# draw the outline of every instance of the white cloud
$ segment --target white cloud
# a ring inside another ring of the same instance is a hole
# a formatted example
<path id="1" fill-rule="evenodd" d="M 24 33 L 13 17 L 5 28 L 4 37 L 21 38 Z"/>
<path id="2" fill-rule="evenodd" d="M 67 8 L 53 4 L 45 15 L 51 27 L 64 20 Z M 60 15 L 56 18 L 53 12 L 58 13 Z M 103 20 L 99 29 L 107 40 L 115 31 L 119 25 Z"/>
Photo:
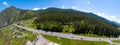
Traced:
<path id="1" fill-rule="evenodd" d="M 87 4 L 91 4 L 91 2 L 89 1 L 87 1 Z"/>
<path id="2" fill-rule="evenodd" d="M 62 6 L 62 8 L 65 8 L 65 6 Z"/>
<path id="3" fill-rule="evenodd" d="M 114 21 L 120 23 L 120 18 L 116 17 L 118 16 L 113 15 L 109 15 L 102 12 L 97 12 L 97 10 L 90 8 L 86 9 L 85 10 L 85 11 L 90 12 L 92 12 L 98 15 L 99 16 L 103 17 L 111 21 Z"/>
<path id="4" fill-rule="evenodd" d="M 109 20 L 112 20 L 112 22 L 114 17 L 115 19 L 115 16 L 108 16 L 104 13 L 103 12 L 99 12 L 98 14 L 97 12 L 97 15 L 105 18 Z"/>
<path id="5" fill-rule="evenodd" d="M 70 8 L 74 9 L 77 7 L 73 6 Z"/>
<path id="6" fill-rule="evenodd" d="M 99 12 L 99 13 L 96 14 L 103 17 L 106 17 L 104 13 Z"/>
<path id="7" fill-rule="evenodd" d="M 4 5 L 8 7 L 8 3 L 7 2 L 3 2 L 3 6 Z"/>
<path id="8" fill-rule="evenodd" d="M 47 7 L 42 8 L 45 9 L 47 9 Z"/>
<path id="9" fill-rule="evenodd" d="M 116 22 L 120 23 L 120 19 L 115 16 L 111 15 L 113 16 L 109 16 L 104 13 L 103 13 L 100 12 L 96 14 L 107 19 L 112 21 L 116 21 Z"/>
<path id="10" fill-rule="evenodd" d="M 118 23 L 120 23 L 120 20 L 117 20 Z"/>
<path id="11" fill-rule="evenodd" d="M 37 7 L 33 8 L 33 10 L 36 10 L 34 11 L 41 9 Z"/>
<path id="12" fill-rule="evenodd" d="M 117 17 L 115 16 L 110 16 L 111 19 L 115 19 Z"/>

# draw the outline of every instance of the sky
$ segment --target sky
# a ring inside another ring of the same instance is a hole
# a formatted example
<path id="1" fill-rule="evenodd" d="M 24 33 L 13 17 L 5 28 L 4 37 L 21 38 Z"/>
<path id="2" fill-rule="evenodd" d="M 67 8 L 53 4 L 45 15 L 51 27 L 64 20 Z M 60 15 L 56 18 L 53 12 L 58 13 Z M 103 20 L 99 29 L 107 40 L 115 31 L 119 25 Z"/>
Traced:
<path id="1" fill-rule="evenodd" d="M 120 3 L 120 0 L 0 0 L 0 11 L 5 10 L 3 9 L 7 8 L 11 6 L 14 6 L 18 8 L 25 9 L 33 10 L 44 9 L 51 7 L 54 7 L 66 9 L 72 9 L 81 11 L 86 12 L 91 12 L 98 15 L 99 16 L 103 17 L 109 20 L 118 22 L 119 24 L 120 22 L 120 5 L 119 7 Z"/>

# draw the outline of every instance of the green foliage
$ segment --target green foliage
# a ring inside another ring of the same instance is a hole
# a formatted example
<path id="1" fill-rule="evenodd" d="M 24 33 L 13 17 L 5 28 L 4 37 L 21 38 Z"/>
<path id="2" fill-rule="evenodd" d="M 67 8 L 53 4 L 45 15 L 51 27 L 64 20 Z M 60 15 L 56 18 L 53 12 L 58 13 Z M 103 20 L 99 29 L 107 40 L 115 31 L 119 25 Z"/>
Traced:
<path id="1" fill-rule="evenodd" d="M 119 43 L 120 43 L 120 40 L 112 40 L 112 42 Z"/>
<path id="2" fill-rule="evenodd" d="M 42 29 L 46 31 L 53 31 L 58 32 L 62 32 L 63 27 L 61 26 L 62 25 L 55 22 L 46 22 L 42 23 L 35 23 L 39 25 L 35 25 L 37 26 L 37 29 Z M 48 25 L 48 23 L 49 23 L 49 24 Z"/>
<path id="3" fill-rule="evenodd" d="M 18 18 L 22 19 L 20 20 L 25 20 L 35 17 L 37 14 L 33 12 L 28 10 L 29 11 L 27 11 L 20 15 L 22 16 Z"/>
<path id="4" fill-rule="evenodd" d="M 71 25 L 65 25 L 62 31 L 63 32 L 65 32 L 70 33 L 75 31 L 75 28 Z"/>
<path id="5" fill-rule="evenodd" d="M 61 9 L 53 8 L 49 8 L 45 10 L 40 12 L 38 15 L 40 15 L 35 19 L 34 23 L 37 27 L 37 29 L 42 29 L 48 31 L 63 32 L 78 34 L 95 34 L 101 36 L 116 37 L 118 37 L 120 33 L 120 30 L 117 29 L 117 26 L 116 26 L 107 20 L 103 18 L 91 13 L 87 13 L 73 10 L 69 9 Z"/>
<path id="6" fill-rule="evenodd" d="M 0 45 L 4 45 L 5 41 L 5 40 L 3 36 L 3 32 L 0 31 Z"/>
<path id="7" fill-rule="evenodd" d="M 21 21 L 23 26 L 27 26 L 27 27 L 36 29 L 37 28 L 35 24 L 33 24 L 33 23 L 36 18 L 35 16 L 34 18 L 27 20 L 23 20 Z"/>

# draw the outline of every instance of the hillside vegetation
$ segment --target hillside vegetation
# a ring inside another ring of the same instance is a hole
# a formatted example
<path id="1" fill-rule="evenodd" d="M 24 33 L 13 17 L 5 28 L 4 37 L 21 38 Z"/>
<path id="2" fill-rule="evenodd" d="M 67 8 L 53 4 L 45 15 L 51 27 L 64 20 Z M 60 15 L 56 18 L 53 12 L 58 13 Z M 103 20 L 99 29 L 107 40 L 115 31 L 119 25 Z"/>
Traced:
<path id="1" fill-rule="evenodd" d="M 114 37 L 118 37 L 120 33 L 120 30 L 118 30 L 118 26 L 113 23 L 111 23 L 111 22 L 107 20 L 92 13 L 87 13 L 74 10 L 70 9 L 63 9 L 53 8 L 49 8 L 45 10 L 40 12 L 38 15 L 40 15 L 35 19 L 34 24 L 36 25 L 37 29 L 42 29 L 46 31 L 62 32 L 77 34 L 95 34 L 101 36 Z"/>

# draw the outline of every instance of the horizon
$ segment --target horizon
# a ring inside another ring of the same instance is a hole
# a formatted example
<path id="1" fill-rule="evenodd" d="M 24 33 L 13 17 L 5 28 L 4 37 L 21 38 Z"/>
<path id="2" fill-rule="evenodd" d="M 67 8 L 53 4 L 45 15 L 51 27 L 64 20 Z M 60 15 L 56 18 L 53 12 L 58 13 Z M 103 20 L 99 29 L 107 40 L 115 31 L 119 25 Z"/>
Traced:
<path id="1" fill-rule="evenodd" d="M 84 12 L 89 12 L 87 13 L 91 12 L 98 15 L 99 16 L 103 17 L 111 21 L 114 21 L 120 23 L 120 19 L 119 16 L 120 18 L 119 14 L 120 15 L 119 11 L 119 7 L 118 4 L 119 6 L 119 1 L 117 0 L 113 0 L 115 1 L 111 0 L 107 1 L 109 0 L 104 1 L 106 0 L 97 1 L 99 0 L 95 1 L 91 0 L 56 0 L 58 1 L 54 0 L 28 0 L 30 1 L 26 0 L 27 1 L 22 0 L 18 1 L 14 0 L 2 0 L 0 1 L 1 5 L 0 3 L 1 8 L 0 6 L 0 12 L 6 8 L 11 7 L 9 6 L 14 6 L 21 9 L 25 9 L 26 11 L 26 9 L 31 10 L 35 10 L 44 9 L 52 7 L 66 9 L 72 9 Z"/>

